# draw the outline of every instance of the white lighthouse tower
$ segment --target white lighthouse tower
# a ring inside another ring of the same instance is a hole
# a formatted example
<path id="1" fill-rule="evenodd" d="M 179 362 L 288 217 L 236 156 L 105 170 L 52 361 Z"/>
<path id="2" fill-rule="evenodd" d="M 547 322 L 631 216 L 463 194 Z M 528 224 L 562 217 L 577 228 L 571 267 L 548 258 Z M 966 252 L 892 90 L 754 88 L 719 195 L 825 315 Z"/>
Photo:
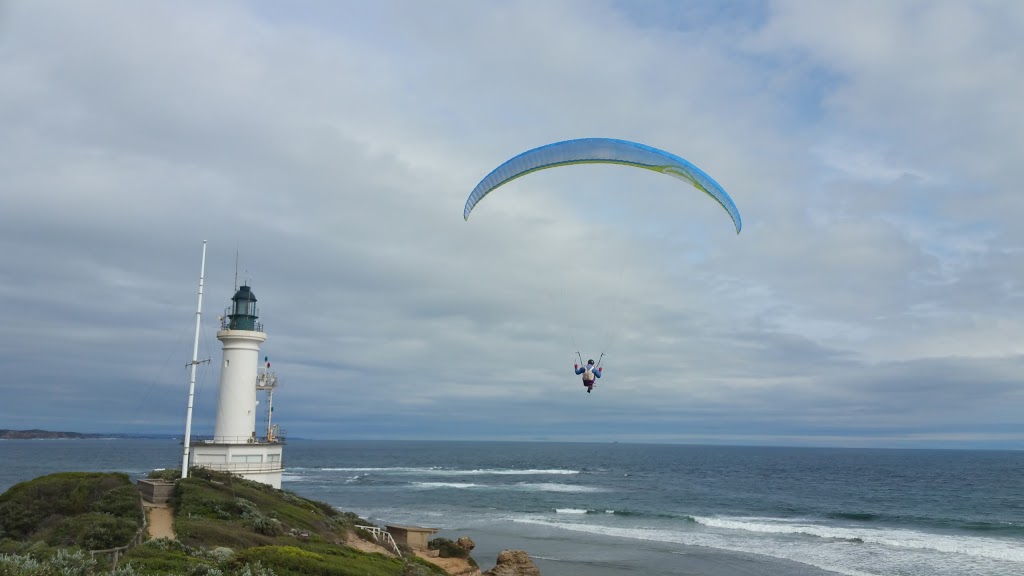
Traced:
<path id="1" fill-rule="evenodd" d="M 279 434 L 277 425 L 272 424 L 272 395 L 277 383 L 275 374 L 269 371 L 268 363 L 260 373 L 260 346 L 267 338 L 262 325 L 257 319 L 256 297 L 248 285 L 242 285 L 232 298 L 232 305 L 221 319 L 221 329 L 216 336 L 222 343 L 223 353 L 214 439 L 201 441 L 193 447 L 191 465 L 234 473 L 245 478 L 280 488 L 283 469 L 282 455 L 284 440 Z M 256 436 L 257 390 L 267 392 L 266 429 L 263 436 Z"/>

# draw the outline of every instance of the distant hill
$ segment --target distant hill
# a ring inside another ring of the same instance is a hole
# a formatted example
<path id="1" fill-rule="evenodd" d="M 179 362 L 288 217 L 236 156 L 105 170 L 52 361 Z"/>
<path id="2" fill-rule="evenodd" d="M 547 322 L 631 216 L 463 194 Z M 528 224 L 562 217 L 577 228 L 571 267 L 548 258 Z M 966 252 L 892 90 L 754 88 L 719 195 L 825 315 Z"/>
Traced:
<path id="1" fill-rule="evenodd" d="M 23 439 L 68 439 L 113 438 L 175 438 L 175 436 L 170 434 L 133 434 L 121 433 L 107 434 L 85 433 L 58 431 L 51 431 L 35 429 L 29 430 L 16 430 L 0 429 L 0 439 L 12 440 Z"/>
<path id="2" fill-rule="evenodd" d="M 0 439 L 29 439 L 52 438 L 56 439 L 69 438 L 96 438 L 101 436 L 96 434 L 86 434 L 74 432 L 49 431 L 36 429 L 32 430 L 12 430 L 0 429 Z"/>

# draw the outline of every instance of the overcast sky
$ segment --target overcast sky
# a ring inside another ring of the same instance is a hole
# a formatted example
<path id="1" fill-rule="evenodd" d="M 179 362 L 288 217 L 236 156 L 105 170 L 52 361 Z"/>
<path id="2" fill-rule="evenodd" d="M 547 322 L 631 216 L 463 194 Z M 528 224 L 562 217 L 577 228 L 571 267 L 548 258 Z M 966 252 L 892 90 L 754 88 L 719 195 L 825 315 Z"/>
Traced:
<path id="1" fill-rule="evenodd" d="M 122 432 L 183 432 L 203 240 L 209 241 L 199 356 L 215 360 L 198 371 L 194 433 L 212 435 L 219 371 L 218 317 L 230 303 L 236 277 L 252 285 L 268 337 L 262 349 L 280 378 L 274 416 L 292 437 L 553 440 L 908 447 L 1024 448 L 1024 194 L 1024 2 L 1009 1 L 546 1 L 23 1 L 0 3 L 0 428 Z M 492 193 L 463 221 L 465 197 L 490 170 L 517 153 L 549 142 L 595 135 L 639 141 L 683 156 L 713 176 L 730 193 L 745 221 L 739 236 L 717 203 L 677 179 L 619 166 L 574 166 L 528 175 Z M 589 395 L 571 370 L 578 349 L 585 359 L 606 352 L 604 377 Z"/>

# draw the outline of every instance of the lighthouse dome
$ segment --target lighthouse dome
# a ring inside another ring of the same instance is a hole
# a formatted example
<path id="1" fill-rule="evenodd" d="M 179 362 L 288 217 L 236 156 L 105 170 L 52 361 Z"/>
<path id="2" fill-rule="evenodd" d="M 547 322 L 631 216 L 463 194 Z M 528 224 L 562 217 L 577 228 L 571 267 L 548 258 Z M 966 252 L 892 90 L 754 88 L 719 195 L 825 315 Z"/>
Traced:
<path id="1" fill-rule="evenodd" d="M 233 301 L 242 300 L 247 300 L 252 302 L 256 302 L 256 298 L 250 287 L 246 285 L 239 287 L 232 299 Z"/>

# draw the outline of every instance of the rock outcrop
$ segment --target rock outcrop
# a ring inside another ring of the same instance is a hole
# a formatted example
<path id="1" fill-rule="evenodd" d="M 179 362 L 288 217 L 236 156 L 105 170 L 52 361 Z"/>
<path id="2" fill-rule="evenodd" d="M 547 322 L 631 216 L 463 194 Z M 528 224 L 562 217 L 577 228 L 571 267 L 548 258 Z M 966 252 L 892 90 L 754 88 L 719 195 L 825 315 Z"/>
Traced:
<path id="1" fill-rule="evenodd" d="M 495 567 L 485 572 L 482 572 L 482 576 L 542 576 L 539 570 L 530 558 L 526 551 L 520 550 L 504 550 L 499 553 Z"/>

